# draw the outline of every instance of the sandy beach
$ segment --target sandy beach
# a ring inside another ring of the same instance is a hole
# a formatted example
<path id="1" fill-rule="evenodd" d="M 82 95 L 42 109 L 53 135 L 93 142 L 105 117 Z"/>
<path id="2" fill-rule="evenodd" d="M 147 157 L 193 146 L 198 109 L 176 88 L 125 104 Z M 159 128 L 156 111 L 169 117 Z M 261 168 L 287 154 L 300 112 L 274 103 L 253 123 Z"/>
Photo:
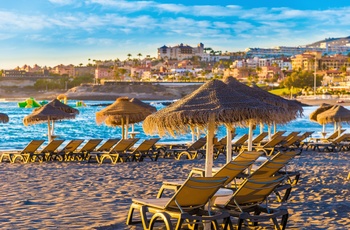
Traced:
<path id="1" fill-rule="evenodd" d="M 2 169 L 2 185 L 0 189 L 2 196 L 0 208 L 0 229 L 142 229 L 141 225 L 131 226 L 124 225 L 131 199 L 135 197 L 154 198 L 163 180 L 186 178 L 192 167 L 204 167 L 204 159 L 190 161 L 186 160 L 159 159 L 156 163 L 151 161 L 118 163 L 114 165 L 107 163 L 102 164 L 78 162 L 52 162 L 21 164 L 1 163 Z M 293 160 L 289 165 L 289 169 L 295 169 L 300 171 L 302 176 L 298 184 L 292 192 L 292 196 L 286 205 L 291 215 L 286 229 L 348 229 L 350 225 L 350 181 L 346 180 L 349 169 L 350 152 L 335 153 L 304 151 L 302 155 Z M 225 159 L 222 155 L 214 164 L 219 167 L 224 163 Z M 272 225 L 266 221 L 259 229 L 272 229 Z"/>

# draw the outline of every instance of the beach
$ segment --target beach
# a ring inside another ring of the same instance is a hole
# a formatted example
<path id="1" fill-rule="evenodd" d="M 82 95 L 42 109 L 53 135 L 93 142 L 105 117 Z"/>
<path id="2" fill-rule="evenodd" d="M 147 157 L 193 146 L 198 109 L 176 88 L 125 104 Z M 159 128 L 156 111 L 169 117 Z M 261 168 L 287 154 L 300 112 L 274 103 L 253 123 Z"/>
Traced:
<path id="1" fill-rule="evenodd" d="M 0 191 L 3 196 L 0 207 L 0 229 L 97 229 L 101 230 L 110 229 L 142 229 L 141 225 L 127 226 L 125 222 L 132 198 L 155 198 L 163 180 L 185 179 L 193 167 L 203 167 L 205 159 L 198 159 L 194 161 L 166 159 L 161 158 L 157 161 L 131 162 L 118 163 L 114 165 L 107 163 L 102 164 L 79 162 L 52 162 L 21 164 L 1 163 L 2 171 L 2 184 Z M 302 178 L 292 191 L 291 197 L 286 204 L 290 214 L 287 229 L 348 229 L 350 225 L 350 181 L 346 180 L 349 169 L 350 152 L 333 153 L 323 152 L 304 151 L 301 156 L 297 156 L 288 166 L 288 170 L 299 170 Z M 271 222 L 263 222 L 258 229 L 273 229 Z M 214 166 L 222 166 L 225 160 L 222 155 L 218 160 L 214 161 Z"/>

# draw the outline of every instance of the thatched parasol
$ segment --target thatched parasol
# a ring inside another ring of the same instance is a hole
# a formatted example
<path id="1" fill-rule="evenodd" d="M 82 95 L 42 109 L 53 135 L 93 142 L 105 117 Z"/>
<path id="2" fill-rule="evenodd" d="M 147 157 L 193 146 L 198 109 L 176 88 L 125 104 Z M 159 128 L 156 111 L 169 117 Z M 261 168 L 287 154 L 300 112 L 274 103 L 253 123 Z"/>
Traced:
<path id="1" fill-rule="evenodd" d="M 148 116 L 143 123 L 143 128 L 146 133 L 151 134 L 157 133 L 162 136 L 168 133 L 174 136 L 178 134 L 183 134 L 189 132 L 191 127 L 196 126 L 207 129 L 206 176 L 211 176 L 211 171 L 213 156 L 212 142 L 216 125 L 226 124 L 229 125 L 233 124 L 251 127 L 260 122 L 272 122 L 280 117 L 283 112 L 282 108 L 269 105 L 253 98 L 233 91 L 228 85 L 219 80 L 213 80 L 204 84 L 199 88 L 190 94 L 166 107 Z"/>
<path id="2" fill-rule="evenodd" d="M 272 94 L 256 86 L 250 87 L 246 85 L 241 83 L 233 77 L 228 77 L 222 80 L 236 91 L 243 94 L 248 95 L 257 99 L 265 103 L 280 107 L 285 109 L 285 112 L 283 116 L 268 124 L 269 134 L 269 138 L 271 138 L 271 125 L 282 124 L 288 123 L 290 121 L 302 116 L 303 109 L 300 103 L 293 101 L 288 100 L 279 96 Z M 263 123 L 260 123 L 262 133 L 262 129 Z M 276 127 L 275 130 L 276 132 Z"/>
<path id="3" fill-rule="evenodd" d="M 9 118 L 7 114 L 3 113 L 0 113 L 0 123 L 5 123 L 9 122 Z"/>
<path id="4" fill-rule="evenodd" d="M 76 115 L 77 114 L 71 113 L 67 113 L 57 108 L 50 104 L 47 104 L 42 107 L 36 109 L 30 114 L 25 117 L 24 116 L 23 122 L 25 126 L 41 123 L 48 122 L 48 136 L 50 142 L 51 140 L 51 134 L 52 136 L 50 121 L 64 120 L 67 119 L 74 119 Z"/>
<path id="5" fill-rule="evenodd" d="M 317 122 L 323 125 L 324 124 L 330 123 L 333 122 L 338 123 L 338 129 L 340 133 L 341 127 L 341 122 L 345 122 L 349 124 L 350 122 L 350 110 L 349 110 L 342 106 L 338 105 L 334 105 L 329 109 L 317 115 Z"/>
<path id="6" fill-rule="evenodd" d="M 321 113 L 322 113 L 327 110 L 333 107 L 332 106 L 332 105 L 324 103 L 322 103 L 318 108 L 309 115 L 309 119 L 314 122 L 318 122 L 317 120 L 317 116 Z M 324 138 L 326 134 L 326 128 L 325 124 L 322 124 L 322 134 Z"/>
<path id="7" fill-rule="evenodd" d="M 146 109 L 147 109 L 152 113 L 157 111 L 157 109 L 155 107 L 143 102 L 140 100 L 136 98 L 131 98 L 130 101 L 131 102 L 135 104 L 139 105 L 145 108 Z"/>
<path id="8" fill-rule="evenodd" d="M 59 100 L 58 99 L 54 99 L 47 104 L 50 104 L 54 107 L 64 112 L 68 113 L 79 114 L 79 110 L 72 107 L 68 105 L 63 103 Z M 54 121 L 52 121 L 52 135 L 54 135 Z"/>
<path id="9" fill-rule="evenodd" d="M 54 99 L 47 104 L 51 104 L 54 107 L 59 109 L 60 110 L 64 112 L 69 113 L 79 114 L 79 110 L 72 107 L 68 105 L 63 103 L 57 99 Z"/>
<path id="10" fill-rule="evenodd" d="M 96 123 L 101 125 L 104 121 L 106 125 L 113 126 L 122 126 L 122 138 L 126 137 L 125 136 L 125 126 L 124 128 L 125 123 L 137 123 L 143 121 L 148 115 L 152 113 L 151 111 L 147 109 L 143 106 L 137 104 L 130 101 L 128 97 L 120 97 L 112 104 L 98 112 L 96 112 Z"/>

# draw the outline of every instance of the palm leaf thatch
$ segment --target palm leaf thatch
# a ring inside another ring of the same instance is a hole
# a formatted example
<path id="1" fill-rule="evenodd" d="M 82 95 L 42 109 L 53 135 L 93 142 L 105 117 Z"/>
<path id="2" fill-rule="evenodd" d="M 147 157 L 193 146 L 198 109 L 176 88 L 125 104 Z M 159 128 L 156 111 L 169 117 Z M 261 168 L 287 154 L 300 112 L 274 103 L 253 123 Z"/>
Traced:
<path id="1" fill-rule="evenodd" d="M 317 120 L 317 116 L 327 110 L 328 110 L 333 107 L 332 105 L 324 103 L 322 103 L 319 108 L 318 108 L 309 115 L 309 118 L 311 121 L 318 122 Z"/>
<path id="2" fill-rule="evenodd" d="M 152 113 L 156 112 L 158 110 L 155 107 L 143 102 L 140 100 L 136 98 L 132 98 L 131 100 L 130 98 L 130 102 L 134 103 L 143 107 L 146 109 L 147 109 Z"/>
<path id="3" fill-rule="evenodd" d="M 44 105 L 44 106 L 34 110 L 33 112 L 25 117 L 24 116 L 23 122 L 25 126 L 41 123 L 47 122 L 48 121 L 52 121 L 70 119 L 74 119 L 76 115 L 76 114 L 71 113 L 67 113 L 58 109 L 49 104 Z"/>
<path id="4" fill-rule="evenodd" d="M 9 122 L 9 118 L 7 114 L 3 113 L 0 113 L 0 123 L 5 123 Z"/>
<path id="5" fill-rule="evenodd" d="M 151 112 L 143 106 L 137 104 L 130 101 L 128 97 L 119 97 L 114 103 L 110 105 L 98 112 L 96 112 L 96 123 L 101 125 L 104 121 L 108 125 L 115 126 L 124 124 L 126 118 L 128 117 L 129 123 L 137 123 L 143 121 Z"/>
<path id="6" fill-rule="evenodd" d="M 255 85 L 251 87 L 241 83 L 236 79 L 232 77 L 228 77 L 223 80 L 223 81 L 231 87 L 238 92 L 254 97 L 259 100 L 260 100 L 265 103 L 284 108 L 288 111 L 285 115 L 286 119 L 279 121 L 281 122 L 276 121 L 276 123 L 285 123 L 295 119 L 302 116 L 303 112 L 303 108 L 302 108 L 301 104 L 295 101 L 288 100 L 284 98 L 277 95 L 272 94 L 262 89 Z"/>
<path id="7" fill-rule="evenodd" d="M 57 108 L 62 111 L 68 113 L 79 114 L 79 110 L 72 107 L 68 105 L 63 103 L 57 99 L 53 99 L 52 101 L 47 104 L 51 104 L 53 107 Z"/>
<path id="8" fill-rule="evenodd" d="M 143 129 L 148 134 L 153 134 L 158 133 L 161 137 L 167 133 L 173 135 L 186 133 L 190 131 L 190 127 L 197 126 L 204 129 L 209 122 L 210 117 L 215 116 L 214 121 L 216 125 L 227 124 L 233 124 L 247 126 L 250 121 L 256 124 L 262 122 L 267 123 L 271 123 L 282 118 L 286 111 L 285 109 L 267 104 L 249 96 L 239 93 L 220 80 L 213 80 L 204 84 L 199 88 L 190 94 L 162 109 L 148 116 L 143 123 Z"/>
<path id="9" fill-rule="evenodd" d="M 343 122 L 350 123 L 350 110 L 349 110 L 342 106 L 338 105 L 334 105 L 329 109 L 317 115 L 317 122 L 321 124 L 325 124 L 335 122 Z"/>

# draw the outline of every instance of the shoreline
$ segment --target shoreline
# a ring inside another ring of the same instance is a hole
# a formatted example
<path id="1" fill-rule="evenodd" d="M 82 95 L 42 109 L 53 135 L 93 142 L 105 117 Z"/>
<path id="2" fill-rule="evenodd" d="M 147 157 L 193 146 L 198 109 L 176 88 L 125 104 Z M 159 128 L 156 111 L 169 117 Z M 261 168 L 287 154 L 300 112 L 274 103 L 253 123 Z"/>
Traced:
<path id="1" fill-rule="evenodd" d="M 136 99 L 153 101 L 160 100 L 176 100 L 182 98 L 174 95 L 155 93 L 150 94 L 148 93 L 134 93 L 136 92 L 128 93 L 111 93 L 89 92 L 79 92 L 71 93 L 73 92 L 53 91 L 49 92 L 37 92 L 27 93 L 28 95 L 26 98 L 26 94 L 20 93 L 13 94 L 0 97 L 0 101 L 22 101 L 28 98 L 32 97 L 36 100 L 40 101 L 45 100 L 49 101 L 55 98 L 61 94 L 65 94 L 68 100 L 75 100 L 106 101 L 113 101 L 117 99 L 115 98 L 121 97 L 138 98 Z M 331 99 L 315 98 L 299 98 L 293 99 L 299 102 L 304 106 L 318 106 L 324 103 L 335 105 L 350 106 L 350 98 Z"/>

